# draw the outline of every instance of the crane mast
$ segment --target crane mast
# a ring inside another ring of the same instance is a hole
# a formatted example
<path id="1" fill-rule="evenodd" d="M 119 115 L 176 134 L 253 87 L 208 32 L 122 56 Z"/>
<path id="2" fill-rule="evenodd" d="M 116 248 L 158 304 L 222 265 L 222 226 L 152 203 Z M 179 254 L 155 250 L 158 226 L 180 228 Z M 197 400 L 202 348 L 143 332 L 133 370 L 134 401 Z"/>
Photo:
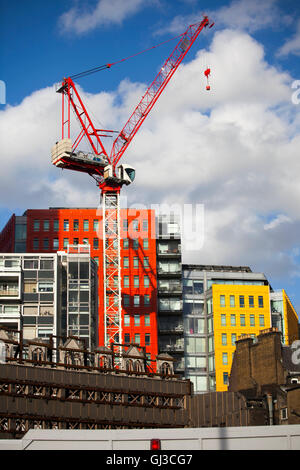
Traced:
<path id="1" fill-rule="evenodd" d="M 189 26 L 151 84 L 146 91 L 126 123 L 113 142 L 110 154 L 106 151 L 101 138 L 112 135 L 113 130 L 99 129 L 95 127 L 71 77 L 64 78 L 60 87 L 57 91 L 62 94 L 62 139 L 52 147 L 52 162 L 55 166 L 87 173 L 95 178 L 101 191 L 102 202 L 103 273 L 104 291 L 103 307 L 104 311 L 104 342 L 106 346 L 122 342 L 122 314 L 120 224 L 120 192 L 123 185 L 128 185 L 133 181 L 135 174 L 134 169 L 128 165 L 121 165 L 117 168 L 118 163 L 132 140 L 187 53 L 197 38 L 203 28 L 214 26 L 205 15 L 202 21 Z M 71 136 L 70 114 L 71 107 L 79 123 L 80 131 L 71 142 Z M 87 153 L 77 149 L 85 136 L 93 152 Z M 121 359 L 121 347 L 119 357 Z"/>

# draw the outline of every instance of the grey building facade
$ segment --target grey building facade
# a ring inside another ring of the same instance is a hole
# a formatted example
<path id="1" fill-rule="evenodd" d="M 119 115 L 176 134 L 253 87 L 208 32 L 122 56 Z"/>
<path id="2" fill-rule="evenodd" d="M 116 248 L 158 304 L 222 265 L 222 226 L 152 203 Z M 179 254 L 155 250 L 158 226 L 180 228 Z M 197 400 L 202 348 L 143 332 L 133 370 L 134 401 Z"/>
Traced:
<path id="1" fill-rule="evenodd" d="M 37 338 L 46 339 L 53 335 L 63 336 L 72 335 L 85 339 L 88 348 L 97 344 L 97 299 L 96 295 L 97 273 L 97 268 L 86 247 L 81 253 L 77 246 L 74 251 L 42 254 L 16 253 L 0 253 L 0 325 L 16 330 L 22 330 L 24 339 L 32 339 Z"/>
<path id="2" fill-rule="evenodd" d="M 158 317 L 158 349 L 160 353 L 168 353 L 175 359 L 174 368 L 175 373 L 179 374 L 183 374 L 184 370 L 184 346 L 183 323 L 182 282 L 181 245 L 180 218 L 175 214 L 159 215 L 157 222 L 157 261 Z"/>

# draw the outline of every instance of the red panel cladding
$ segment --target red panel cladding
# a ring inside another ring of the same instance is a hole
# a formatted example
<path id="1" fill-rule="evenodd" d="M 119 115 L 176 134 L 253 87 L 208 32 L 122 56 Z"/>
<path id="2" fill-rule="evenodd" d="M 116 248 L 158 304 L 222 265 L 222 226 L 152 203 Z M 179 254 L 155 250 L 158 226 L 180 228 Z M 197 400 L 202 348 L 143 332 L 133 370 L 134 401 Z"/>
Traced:
<path id="1" fill-rule="evenodd" d="M 15 236 L 15 214 L 13 214 L 5 226 L 2 230 L 0 234 L 0 252 L 3 253 L 7 253 L 14 252 Z"/>
<path id="2" fill-rule="evenodd" d="M 122 342 L 124 342 L 124 335 L 129 333 L 131 341 L 135 341 L 135 335 L 140 335 L 140 346 L 146 346 L 146 352 L 151 355 L 151 359 L 155 360 L 158 350 L 157 327 L 157 290 L 156 267 L 156 243 L 155 214 L 153 210 L 120 209 L 121 235 L 121 259 L 123 260 L 121 269 L 123 297 L 129 294 L 130 306 L 122 306 L 123 320 L 123 335 Z M 93 208 L 83 209 L 68 209 L 27 210 L 27 252 L 56 252 L 64 249 L 64 238 L 71 244 L 75 242 L 82 244 L 85 238 L 90 244 L 92 257 L 97 259 L 98 265 L 98 303 L 99 307 L 98 316 L 99 325 L 98 334 L 100 347 L 104 342 L 103 273 L 102 210 Z M 130 318 L 130 326 L 124 326 L 124 314 L 128 314 Z M 124 248 L 122 239 L 129 237 L 129 248 Z M 134 295 L 139 295 L 140 306 L 134 306 Z M 140 325 L 134 325 L 134 317 L 137 313 L 140 317 Z M 39 231 L 34 231 L 34 220 L 39 220 Z M 139 287 L 134 287 L 134 275 L 139 277 Z M 144 275 L 149 277 L 149 287 L 144 287 Z M 146 334 L 150 334 L 150 345 L 145 345 L 145 338 Z M 44 220 L 49 220 L 49 231 L 44 230 Z M 129 287 L 124 287 L 124 276 L 128 276 L 129 282 Z M 39 240 L 38 248 L 34 249 L 33 239 Z M 128 258 L 129 267 L 124 268 L 124 257 Z M 53 247 L 54 238 L 58 239 L 58 249 Z M 128 219 L 128 230 L 124 229 L 123 221 Z M 45 238 L 49 240 L 49 249 L 45 248 L 44 243 Z M 54 220 L 58 220 L 58 231 L 54 230 Z M 145 318 L 149 314 L 150 325 L 145 325 Z M 135 236 L 138 241 L 138 248 L 135 248 L 133 240 Z M 149 295 L 149 305 L 145 305 L 145 295 Z M 149 267 L 145 267 L 144 258 L 148 258 Z M 138 222 L 138 230 L 134 229 L 134 220 Z M 138 258 L 138 267 L 136 268 L 134 258 Z M 98 231 L 94 224 L 98 219 Z M 143 221 L 148 221 L 146 227 Z M 85 230 L 84 221 L 87 221 Z M 143 240 L 149 240 L 145 244 Z M 78 221 L 78 225 L 73 221 Z"/>

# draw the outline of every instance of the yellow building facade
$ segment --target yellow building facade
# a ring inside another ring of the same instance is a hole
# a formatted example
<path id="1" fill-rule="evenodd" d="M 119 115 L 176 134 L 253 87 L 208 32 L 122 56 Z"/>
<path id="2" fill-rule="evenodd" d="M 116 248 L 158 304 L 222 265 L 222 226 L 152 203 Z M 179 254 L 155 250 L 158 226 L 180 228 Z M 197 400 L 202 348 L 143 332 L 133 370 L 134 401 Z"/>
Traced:
<path id="1" fill-rule="evenodd" d="M 243 334 L 257 336 L 261 330 L 271 327 L 270 290 L 269 286 L 262 285 L 213 284 L 211 290 L 211 298 L 207 299 L 207 306 L 208 316 L 212 314 L 212 324 L 215 371 L 216 391 L 227 391 L 227 383 L 231 368 L 233 355 L 235 350 L 235 341 Z"/>
<path id="2" fill-rule="evenodd" d="M 299 335 L 299 328 L 298 323 L 299 321 L 298 316 L 288 296 L 284 290 L 282 290 L 283 308 L 283 321 L 284 325 L 283 344 L 290 345 L 296 340 L 298 339 Z"/>

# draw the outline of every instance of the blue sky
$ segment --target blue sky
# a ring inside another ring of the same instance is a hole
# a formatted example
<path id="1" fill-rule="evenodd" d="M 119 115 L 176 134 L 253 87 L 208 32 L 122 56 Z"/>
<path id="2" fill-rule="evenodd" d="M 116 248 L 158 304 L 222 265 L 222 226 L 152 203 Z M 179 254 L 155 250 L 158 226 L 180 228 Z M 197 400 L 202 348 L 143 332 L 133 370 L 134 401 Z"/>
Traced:
<path id="1" fill-rule="evenodd" d="M 96 206 L 100 197 L 92 182 L 83 175 L 75 175 L 52 168 L 49 155 L 51 146 L 60 136 L 60 115 L 59 98 L 53 86 L 63 77 L 100 65 L 121 59 L 183 33 L 188 25 L 201 19 L 203 12 L 215 20 L 215 27 L 201 34 L 160 101 L 128 150 L 128 161 L 138 168 L 135 185 L 128 189 L 129 203 L 203 203 L 205 207 L 205 243 L 200 251 L 186 253 L 184 262 L 249 265 L 254 270 L 265 272 L 274 288 L 285 288 L 296 306 L 300 310 L 300 240 L 299 182 L 300 104 L 292 101 L 292 84 L 300 78 L 300 3 L 296 0 L 243 0 L 229 1 L 169 0 L 91 0 L 86 1 L 64 0 L 14 2 L 2 0 L 0 4 L 0 33 L 1 37 L 0 78 L 6 85 L 6 105 L 0 105 L 0 137 L 2 144 L 2 167 L 0 195 L 0 228 L 5 224 L 11 213 L 21 214 L 27 208 L 57 206 Z M 174 41 L 106 70 L 82 79 L 78 83 L 94 114 L 102 121 L 117 128 L 123 123 L 175 45 Z M 212 70 L 210 95 L 206 95 L 203 71 L 208 62 Z"/>

